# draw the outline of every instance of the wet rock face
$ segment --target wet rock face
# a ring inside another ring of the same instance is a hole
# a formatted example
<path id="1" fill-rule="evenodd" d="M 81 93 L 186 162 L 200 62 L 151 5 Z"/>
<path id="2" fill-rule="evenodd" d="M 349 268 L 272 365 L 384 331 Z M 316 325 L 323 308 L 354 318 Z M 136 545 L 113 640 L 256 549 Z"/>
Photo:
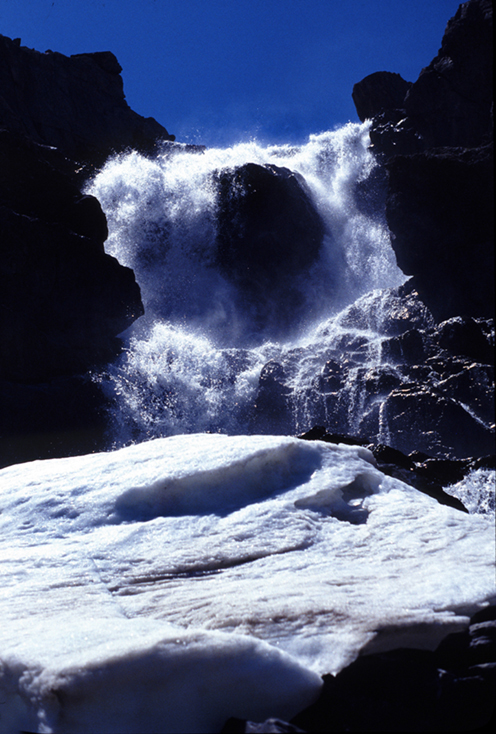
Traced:
<path id="1" fill-rule="evenodd" d="M 8 38 L 0 35 L 0 127 L 16 130 L 36 142 L 56 147 L 75 160 L 99 164 L 113 150 L 121 150 L 129 146 L 143 150 L 153 147 L 157 139 L 170 140 L 175 139 L 154 118 L 144 118 L 130 109 L 125 100 L 120 64 L 111 52 L 80 54 L 68 57 L 56 52 L 48 51 L 43 53 L 24 47 Z"/>
<path id="2" fill-rule="evenodd" d="M 303 295 L 305 274 L 318 257 L 324 234 L 324 225 L 310 198 L 304 178 L 286 168 L 249 163 L 235 169 L 221 172 L 218 177 L 219 195 L 217 249 L 217 259 L 222 271 L 236 286 L 263 328 L 269 318 L 273 323 L 272 333 L 276 325 L 282 333 L 304 304 Z M 294 284 L 301 277 L 301 290 Z"/>
<path id="3" fill-rule="evenodd" d="M 262 371 L 252 419 L 252 431 L 263 433 L 305 432 L 313 425 L 325 425 L 328 432 L 358 437 L 369 443 L 384 443 L 406 454 L 416 450 L 435 457 L 463 458 L 494 453 L 494 320 L 456 317 L 437 325 L 410 283 L 384 293 L 374 304 L 369 298 L 363 312 L 358 301 L 340 317 L 340 329 L 327 344 L 290 350 L 275 361 L 269 362 Z M 303 383 L 296 377 L 300 364 L 311 359 L 315 376 Z M 375 337 L 368 331 L 372 321 L 375 330 Z M 385 315 L 379 324 L 381 308 Z M 316 351 L 322 355 L 319 362 L 315 355 Z"/>
<path id="4" fill-rule="evenodd" d="M 438 322 L 454 316 L 492 316 L 494 312 L 494 212 L 492 85 L 492 3 L 488 0 L 470 0 L 461 5 L 455 15 L 448 23 L 438 56 L 421 72 L 417 81 L 410 84 L 385 71 L 370 75 L 356 85 L 353 94 L 359 116 L 372 118 L 370 137 L 373 151 L 388 171 L 386 216 L 399 266 L 406 275 L 413 275 L 416 288 Z"/>

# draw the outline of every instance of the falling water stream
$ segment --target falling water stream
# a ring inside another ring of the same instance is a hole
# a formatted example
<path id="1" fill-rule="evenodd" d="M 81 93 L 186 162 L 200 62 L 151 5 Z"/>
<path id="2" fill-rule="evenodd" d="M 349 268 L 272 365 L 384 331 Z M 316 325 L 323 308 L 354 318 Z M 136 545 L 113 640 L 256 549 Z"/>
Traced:
<path id="1" fill-rule="evenodd" d="M 263 146 L 253 141 L 220 150 L 165 145 L 153 158 L 130 152 L 111 158 L 86 189 L 99 198 L 110 225 L 106 251 L 133 269 L 141 289 L 146 314 L 126 333 L 126 352 L 98 378 L 107 394 L 114 399 L 113 436 L 114 446 L 158 436 L 205 431 L 235 434 L 258 432 L 294 433 L 320 421 L 332 425 L 332 400 L 324 398 L 317 404 L 308 396 L 312 382 L 338 350 L 360 350 L 362 365 L 350 370 L 342 402 L 349 414 L 348 429 L 354 429 L 364 408 L 359 386 L 361 372 L 381 362 L 381 324 L 392 304 L 386 290 L 398 285 L 405 279 L 396 265 L 381 204 L 381 181 L 373 183 L 377 166 L 369 149 L 368 124 L 349 124 L 339 129 L 313 136 L 302 146 Z M 292 285 L 302 305 L 281 332 L 269 315 L 278 309 L 277 294 L 267 293 L 266 324 L 254 319 L 251 307 L 237 295 L 236 286 L 216 264 L 218 192 L 218 175 L 248 163 L 276 166 L 300 174 L 326 229 L 319 257 L 305 273 L 293 275 Z M 285 386 L 293 392 L 291 412 L 272 420 L 270 405 L 261 421 L 256 400 L 263 366 L 284 364 Z"/>

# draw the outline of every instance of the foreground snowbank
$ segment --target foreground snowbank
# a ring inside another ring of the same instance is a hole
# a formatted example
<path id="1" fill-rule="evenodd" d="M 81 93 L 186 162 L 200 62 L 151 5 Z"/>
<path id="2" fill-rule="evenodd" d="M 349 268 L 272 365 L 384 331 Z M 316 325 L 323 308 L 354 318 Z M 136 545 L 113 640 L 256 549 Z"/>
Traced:
<path id="1" fill-rule="evenodd" d="M 467 616 L 495 596 L 493 517 L 468 515 L 443 505 L 379 471 L 367 449 L 280 437 L 197 435 L 160 439 L 114 452 L 13 466 L 0 472 L 0 551 L 2 559 L 0 591 L 0 732 L 27 729 L 43 732 L 216 732 L 230 715 L 260 721 L 274 714 L 287 720 L 318 697 L 322 673 L 337 673 L 361 652 L 407 645 L 433 648 L 443 636 L 467 624 Z"/>

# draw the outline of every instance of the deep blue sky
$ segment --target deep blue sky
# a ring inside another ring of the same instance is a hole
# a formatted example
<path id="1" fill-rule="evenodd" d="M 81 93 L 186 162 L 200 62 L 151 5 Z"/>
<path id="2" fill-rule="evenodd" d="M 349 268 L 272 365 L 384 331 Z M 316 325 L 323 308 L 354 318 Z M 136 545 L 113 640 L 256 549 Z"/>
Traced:
<path id="1" fill-rule="evenodd" d="M 83 52 L 112 50 L 121 64 L 127 102 L 137 113 L 154 117 L 181 141 L 212 145 L 229 143 L 252 136 L 275 142 L 303 142 L 310 133 L 317 133 L 357 118 L 351 95 L 353 84 L 376 70 L 396 71 L 411 82 L 438 52 L 446 24 L 460 6 L 458 0 L 0 0 L 0 34 L 21 38 L 22 45 L 42 51 L 49 49 L 68 55 Z"/>

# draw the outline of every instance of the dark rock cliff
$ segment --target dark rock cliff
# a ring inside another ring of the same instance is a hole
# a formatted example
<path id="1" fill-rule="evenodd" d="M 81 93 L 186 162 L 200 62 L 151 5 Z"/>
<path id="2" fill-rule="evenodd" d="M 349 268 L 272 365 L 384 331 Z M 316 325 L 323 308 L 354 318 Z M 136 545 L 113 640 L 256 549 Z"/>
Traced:
<path id="1" fill-rule="evenodd" d="M 360 119 L 372 119 L 370 138 L 375 153 L 389 173 L 386 214 L 399 267 L 408 275 L 413 275 L 413 285 L 438 321 L 457 316 L 491 317 L 494 312 L 494 252 L 493 99 L 492 0 L 470 0 L 461 5 L 447 26 L 438 55 L 420 74 L 416 82 L 409 84 L 396 74 L 380 72 L 370 75 L 354 86 L 353 97 Z"/>
<path id="2" fill-rule="evenodd" d="M 175 140 L 154 118 L 144 118 L 132 110 L 125 100 L 120 64 L 111 52 L 86 53 L 68 57 L 56 52 L 48 51 L 43 53 L 21 46 L 19 42 L 0 35 L 0 126 L 22 133 L 33 141 L 58 148 L 68 157 L 78 161 L 100 163 L 113 151 L 119 151 L 127 147 L 145 150 L 152 148 L 157 140 Z"/>
<path id="3" fill-rule="evenodd" d="M 124 98 L 121 68 L 111 52 L 66 57 L 58 53 L 41 53 L 23 47 L 18 43 L 0 35 L 0 466 L 19 461 L 87 452 L 103 448 L 103 396 L 91 379 L 90 370 L 114 358 L 122 348 L 118 335 L 143 314 L 140 292 L 132 271 L 104 252 L 104 242 L 108 235 L 106 218 L 97 200 L 80 192 L 81 170 L 89 172 L 111 153 L 132 146 L 143 151 L 174 138 L 152 118 L 144 119 L 129 108 Z"/>

